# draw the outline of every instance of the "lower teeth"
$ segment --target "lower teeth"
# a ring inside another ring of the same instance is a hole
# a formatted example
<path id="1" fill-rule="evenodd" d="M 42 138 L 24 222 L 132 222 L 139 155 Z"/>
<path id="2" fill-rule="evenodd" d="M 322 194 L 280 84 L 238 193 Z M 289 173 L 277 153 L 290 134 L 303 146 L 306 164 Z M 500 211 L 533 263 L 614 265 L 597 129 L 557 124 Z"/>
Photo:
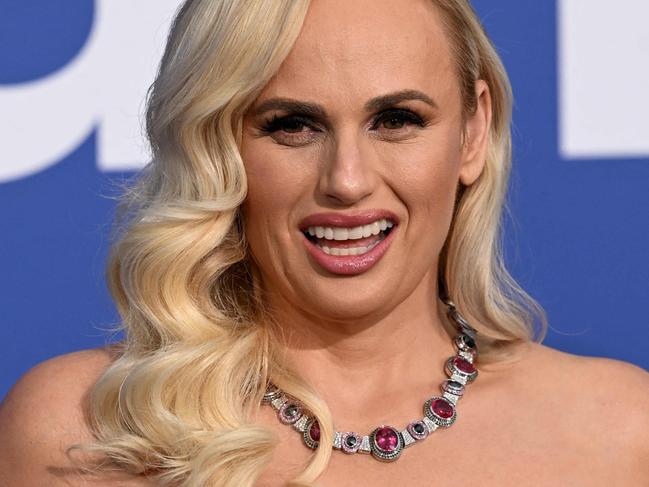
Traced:
<path id="1" fill-rule="evenodd" d="M 360 247 L 342 248 L 334 247 L 330 248 L 324 245 L 317 244 L 318 247 L 323 250 L 323 252 L 329 255 L 341 256 L 354 255 L 360 255 L 364 254 L 368 252 L 380 242 L 380 240 L 373 243 L 366 247 Z"/>

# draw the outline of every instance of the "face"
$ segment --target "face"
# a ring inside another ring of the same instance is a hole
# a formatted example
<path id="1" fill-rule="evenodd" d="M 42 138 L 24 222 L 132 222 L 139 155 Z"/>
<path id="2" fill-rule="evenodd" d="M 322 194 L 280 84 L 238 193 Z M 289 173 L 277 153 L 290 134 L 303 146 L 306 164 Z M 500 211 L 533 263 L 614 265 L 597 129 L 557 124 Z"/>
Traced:
<path id="1" fill-rule="evenodd" d="M 458 182 L 469 185 L 479 176 L 484 160 L 484 137 L 489 120 L 488 91 L 478 82 L 479 110 L 463 122 L 459 85 L 439 12 L 428 0 L 325 0 L 313 0 L 299 36 L 289 56 L 244 117 L 241 151 L 248 179 L 248 195 L 242 209 L 246 236 L 269 300 L 277 306 L 287 305 L 313 317 L 337 320 L 355 319 L 388 312 L 415 292 L 419 286 L 429 286 L 436 278 L 438 257 L 449 230 Z M 330 255 L 340 248 L 354 248 L 360 255 Z M 392 227 L 379 232 L 382 218 Z M 469 143 L 463 144 L 462 129 L 467 129 Z M 316 235 L 307 237 L 309 225 Z"/>

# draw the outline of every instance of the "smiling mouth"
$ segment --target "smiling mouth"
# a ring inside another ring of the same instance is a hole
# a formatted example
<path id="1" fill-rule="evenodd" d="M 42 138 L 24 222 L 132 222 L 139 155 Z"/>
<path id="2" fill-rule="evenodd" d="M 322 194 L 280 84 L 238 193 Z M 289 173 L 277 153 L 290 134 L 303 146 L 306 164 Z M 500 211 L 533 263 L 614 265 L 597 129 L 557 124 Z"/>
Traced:
<path id="1" fill-rule="evenodd" d="M 370 224 L 356 227 L 310 227 L 302 232 L 308 240 L 326 254 L 337 256 L 362 255 L 370 251 L 379 243 L 389 235 L 396 226 L 393 222 L 387 219 L 380 219 Z"/>

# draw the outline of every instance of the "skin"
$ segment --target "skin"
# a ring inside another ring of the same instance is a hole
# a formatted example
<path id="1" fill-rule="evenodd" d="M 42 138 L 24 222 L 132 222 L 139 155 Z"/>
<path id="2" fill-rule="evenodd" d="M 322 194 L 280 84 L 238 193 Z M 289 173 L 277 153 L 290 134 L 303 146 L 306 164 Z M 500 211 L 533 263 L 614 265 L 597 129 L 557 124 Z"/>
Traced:
<path id="1" fill-rule="evenodd" d="M 269 303 L 286 332 L 286 354 L 329 406 L 338 429 L 365 433 L 381 423 L 402 427 L 420 414 L 422 403 L 445 377 L 442 364 L 454 351 L 443 328 L 443 307 L 436 299 L 437 257 L 448 230 L 456 184 L 472 184 L 483 169 L 486 132 L 490 122 L 490 98 L 484 83 L 477 83 L 478 109 L 462 126 L 459 91 L 438 13 L 423 0 L 392 2 L 385 0 L 314 0 L 294 49 L 244 119 L 243 157 L 249 179 L 249 195 L 244 208 L 247 234 Z M 406 450 L 397 462 L 385 465 L 365 456 L 334 452 L 318 486 L 393 485 L 570 486 L 649 486 L 649 374 L 625 362 L 571 355 L 530 343 L 522 347 L 517 359 L 480 367 L 480 375 L 459 404 L 457 424 Z M 83 414 L 87 391 L 115 357 L 108 349 L 71 353 L 40 364 L 23 376 L 0 405 L 0 486 L 151 486 L 144 478 L 120 476 L 93 480 L 76 477 L 63 451 L 66 445 L 91 439 Z M 316 267 L 304 250 L 297 224 L 304 216 L 321 211 L 349 212 L 369 208 L 388 208 L 401 218 L 394 242 L 382 261 L 364 274 L 344 277 L 331 275 Z M 270 135 L 259 132 L 263 117 L 254 109 L 275 96 L 320 104 L 328 115 L 320 131 L 311 131 Z M 279 423 L 271 407 L 263 407 L 256 421 L 275 432 L 279 441 L 272 461 L 256 487 L 277 487 L 298 473 L 311 456 L 296 432 Z M 434 100 L 437 109 L 417 99 L 397 105 L 417 112 L 426 122 L 423 127 L 387 122 L 375 124 L 377 114 L 363 109 L 369 99 L 406 89 L 420 91 Z M 463 128 L 469 137 L 466 145 L 460 141 Z"/>
<path id="2" fill-rule="evenodd" d="M 368 432 L 381 423 L 401 427 L 419 415 L 427 391 L 436 391 L 444 378 L 442 364 L 454 351 L 442 324 L 444 307 L 435 297 L 438 256 L 449 229 L 457 184 L 471 185 L 483 170 L 491 115 L 489 90 L 481 80 L 476 84 L 477 110 L 463 122 L 461 96 L 450 47 L 437 9 L 428 1 L 392 2 L 391 1 L 314 1 L 295 46 L 276 75 L 259 96 L 244 121 L 242 155 L 248 176 L 249 196 L 244 207 L 245 230 L 269 301 L 286 335 L 286 355 L 331 408 L 337 430 Z M 463 478 L 484 485 L 486 471 L 501 485 L 530 484 L 529 472 L 538 471 L 535 478 L 554 486 L 584 473 L 571 473 L 569 466 L 597 456 L 597 449 L 586 448 L 586 442 L 603 436 L 589 423 L 579 425 L 585 429 L 566 434 L 553 415 L 565 406 L 544 396 L 555 383 L 548 374 L 553 352 L 531 344 L 518 362 L 483 368 L 480 382 L 469 386 L 467 404 L 462 404 L 463 423 L 440 433 L 435 439 L 407 450 L 397 463 L 386 466 L 364 457 L 334 454 L 320 485 L 353 485 L 361 477 L 369 485 L 398 485 L 406 477 L 416 485 L 426 485 L 434 478 L 452 484 L 459 476 L 457 465 L 475 465 Z M 347 213 L 368 208 L 387 208 L 400 216 L 396 236 L 385 257 L 369 271 L 353 276 L 332 275 L 309 259 L 297 223 L 308 214 L 324 211 Z M 259 421 L 276 430 L 282 441 L 272 466 L 259 484 L 278 486 L 310 458 L 297 434 L 279 423 L 270 408 L 265 408 Z M 396 123 L 364 108 L 372 99 L 403 90 L 415 90 L 434 100 L 435 107 L 420 100 L 408 100 L 390 108 L 412 110 L 423 119 L 424 125 Z M 326 116 L 299 121 L 286 108 L 258 113 L 275 98 L 320 104 Z M 558 470 L 547 475 L 536 466 L 540 457 L 553 460 Z M 269 131 L 260 130 L 272 116 L 289 118 Z M 532 446 L 525 443 L 527 435 L 538 439 Z M 502 466 L 507 455 L 518 460 Z M 545 384 L 546 389 L 532 389 L 531 384 Z M 516 409 L 524 403 L 532 413 Z"/>
<path id="3" fill-rule="evenodd" d="M 242 150 L 250 190 L 243 209 L 246 234 L 266 292 L 266 298 L 285 334 L 287 355 L 329 404 L 335 416 L 349 418 L 349 410 L 365 415 L 358 406 L 379 403 L 388 390 L 396 394 L 429 384 L 431 370 L 437 370 L 453 350 L 448 336 L 443 330 L 436 280 L 438 256 L 449 230 L 457 184 L 471 185 L 483 169 L 491 107 L 489 92 L 484 82 L 477 83 L 478 109 L 463 127 L 460 94 L 449 46 L 433 7 L 428 1 L 412 1 L 406 10 L 393 2 L 382 2 L 380 8 L 370 8 L 367 2 L 314 2 L 292 52 L 244 118 Z M 307 254 L 298 224 L 305 216 L 327 210 L 347 214 L 375 208 L 392 210 L 400 219 L 390 250 L 375 266 L 360 275 L 342 276 L 325 271 Z M 296 119 L 295 112 L 279 109 L 259 112 L 275 98 L 321 105 L 325 116 Z M 371 100 L 407 90 L 423 94 L 432 102 L 410 99 L 369 111 L 365 107 Z M 272 133 L 262 130 L 273 117 L 290 117 Z M 421 119 L 421 125 L 408 121 L 408 112 Z M 389 350 L 377 364 L 376 352 Z M 466 129 L 469 143 L 463 145 L 462 132 Z"/>

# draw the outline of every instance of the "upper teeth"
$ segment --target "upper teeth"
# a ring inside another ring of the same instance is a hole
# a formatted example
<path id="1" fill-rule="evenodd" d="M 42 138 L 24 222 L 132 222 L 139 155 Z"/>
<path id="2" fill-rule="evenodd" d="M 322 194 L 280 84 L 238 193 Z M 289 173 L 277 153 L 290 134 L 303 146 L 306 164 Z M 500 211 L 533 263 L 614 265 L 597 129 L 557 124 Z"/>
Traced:
<path id="1" fill-rule="evenodd" d="M 314 226 L 308 227 L 308 232 L 311 236 L 315 236 L 319 238 L 323 238 L 330 240 L 345 240 L 365 238 L 373 235 L 377 235 L 379 232 L 387 229 L 393 227 L 393 223 L 386 219 L 380 219 L 366 225 L 347 228 L 348 227 L 332 227 Z"/>

